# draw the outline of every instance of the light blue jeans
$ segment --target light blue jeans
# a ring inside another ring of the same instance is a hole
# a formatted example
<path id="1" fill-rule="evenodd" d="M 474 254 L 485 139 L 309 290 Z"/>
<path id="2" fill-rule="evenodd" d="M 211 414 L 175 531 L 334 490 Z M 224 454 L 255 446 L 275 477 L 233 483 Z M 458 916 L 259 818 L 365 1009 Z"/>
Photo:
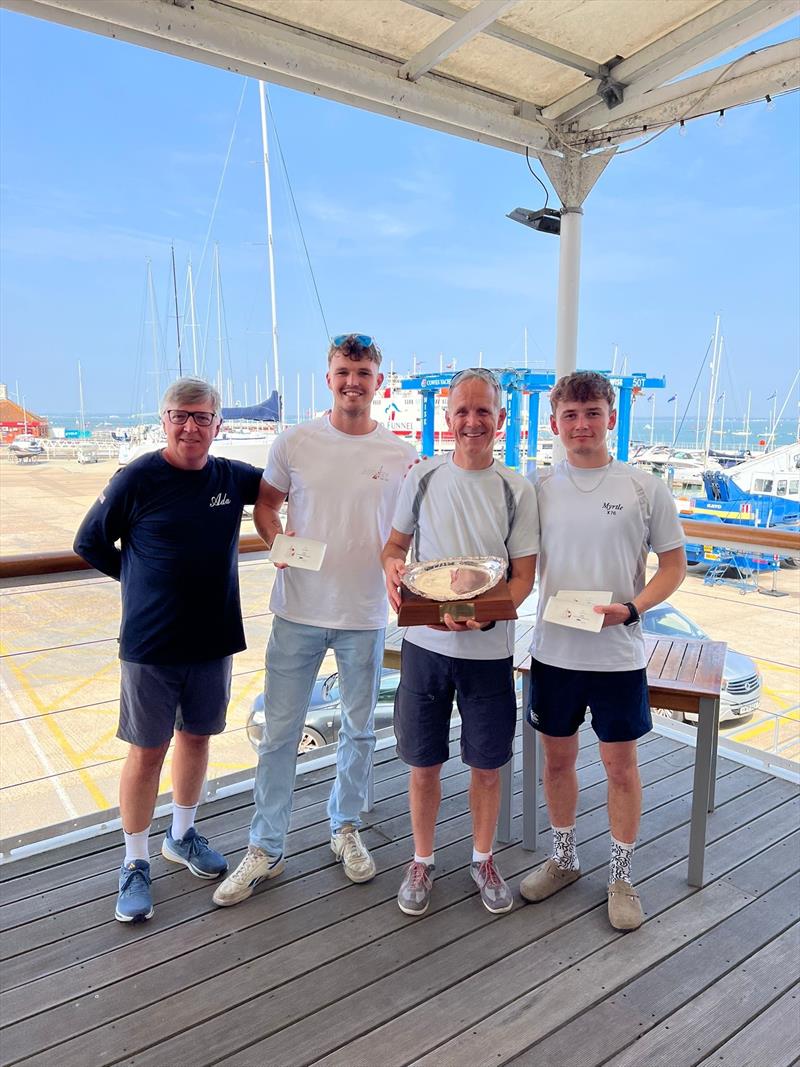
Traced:
<path id="1" fill-rule="evenodd" d="M 290 820 L 298 747 L 315 681 L 326 651 L 333 650 L 339 674 L 341 724 L 338 738 L 337 773 L 327 808 L 333 833 L 346 824 L 361 826 L 360 814 L 365 804 L 375 742 L 374 711 L 379 690 L 384 644 L 384 629 L 370 630 L 327 629 L 295 623 L 275 616 L 266 654 L 265 729 L 260 747 L 254 787 L 255 813 L 251 822 L 250 843 L 275 856 L 282 854 Z"/>

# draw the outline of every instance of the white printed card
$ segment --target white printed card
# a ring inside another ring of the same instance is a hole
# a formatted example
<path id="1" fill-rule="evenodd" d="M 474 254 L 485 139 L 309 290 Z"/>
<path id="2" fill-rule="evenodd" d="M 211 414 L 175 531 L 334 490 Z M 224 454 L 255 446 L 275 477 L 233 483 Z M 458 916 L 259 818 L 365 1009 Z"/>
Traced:
<path id="1" fill-rule="evenodd" d="M 307 538 L 291 537 L 284 534 L 277 534 L 273 542 L 270 556 L 272 563 L 279 563 L 298 568 L 319 571 L 323 562 L 327 545 L 322 542 Z"/>
<path id="2" fill-rule="evenodd" d="M 593 611 L 594 605 L 606 605 L 612 603 L 614 593 L 606 591 L 560 590 L 548 600 L 543 617 L 544 621 L 592 632 L 598 632 L 602 629 L 603 615 Z"/>

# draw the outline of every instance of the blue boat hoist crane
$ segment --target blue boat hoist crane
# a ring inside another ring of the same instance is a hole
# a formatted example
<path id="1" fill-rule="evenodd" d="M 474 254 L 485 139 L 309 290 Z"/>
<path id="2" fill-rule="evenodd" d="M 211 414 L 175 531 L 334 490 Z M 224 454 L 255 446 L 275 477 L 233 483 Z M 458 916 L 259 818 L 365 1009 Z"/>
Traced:
<path id="1" fill-rule="evenodd" d="M 505 452 L 504 459 L 507 466 L 518 469 L 520 464 L 520 448 L 522 421 L 522 406 L 526 395 L 528 404 L 528 456 L 536 456 L 538 441 L 539 398 L 541 394 L 550 392 L 556 379 L 554 371 L 532 371 L 526 368 L 494 370 L 505 393 L 505 406 L 507 414 Z M 666 388 L 666 377 L 654 378 L 640 372 L 623 376 L 603 372 L 618 392 L 617 458 L 625 462 L 629 456 L 631 416 L 634 393 L 646 389 Z M 440 390 L 448 387 L 456 371 L 408 377 L 401 380 L 401 389 L 421 391 L 422 397 L 422 454 L 432 456 L 434 452 L 434 423 L 435 397 Z"/>

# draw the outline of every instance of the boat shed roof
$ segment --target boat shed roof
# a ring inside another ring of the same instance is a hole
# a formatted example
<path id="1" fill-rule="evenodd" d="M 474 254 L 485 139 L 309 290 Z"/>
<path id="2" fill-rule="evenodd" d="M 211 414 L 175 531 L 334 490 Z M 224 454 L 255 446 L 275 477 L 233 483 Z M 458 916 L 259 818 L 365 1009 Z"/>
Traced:
<path id="1" fill-rule="evenodd" d="M 606 148 L 686 119 L 800 87 L 800 50 L 796 41 L 773 45 L 675 83 L 686 72 L 708 63 L 792 17 L 799 10 L 793 0 L 350 0 L 0 0 L 6 8 L 156 49 L 514 151 L 557 155 Z"/>

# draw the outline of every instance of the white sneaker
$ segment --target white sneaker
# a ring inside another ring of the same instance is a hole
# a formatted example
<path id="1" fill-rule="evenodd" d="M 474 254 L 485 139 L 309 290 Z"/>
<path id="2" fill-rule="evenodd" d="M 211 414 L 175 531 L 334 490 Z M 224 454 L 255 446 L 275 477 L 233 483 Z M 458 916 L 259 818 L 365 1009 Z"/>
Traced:
<path id="1" fill-rule="evenodd" d="M 357 829 L 351 825 L 346 825 L 332 834 L 330 846 L 337 859 L 342 863 L 345 875 L 352 881 L 358 883 L 370 881 L 376 875 L 376 866 L 369 852 L 362 842 Z"/>
<path id="2" fill-rule="evenodd" d="M 274 878 L 284 870 L 285 862 L 282 854 L 276 857 L 270 855 L 262 849 L 255 846 L 249 846 L 244 857 L 238 866 L 218 887 L 211 898 L 217 906 L 232 906 L 250 897 L 256 885 L 264 879 Z"/>

